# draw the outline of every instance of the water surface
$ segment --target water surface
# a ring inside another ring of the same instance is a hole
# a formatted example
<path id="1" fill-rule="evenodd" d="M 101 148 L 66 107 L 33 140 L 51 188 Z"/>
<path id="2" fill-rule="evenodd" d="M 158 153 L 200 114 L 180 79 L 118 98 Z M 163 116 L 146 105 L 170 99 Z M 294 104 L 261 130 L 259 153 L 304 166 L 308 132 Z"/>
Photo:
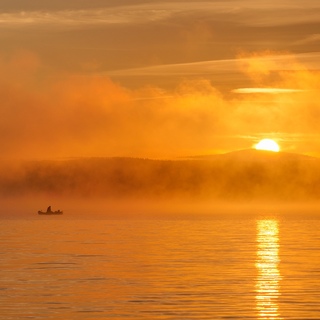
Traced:
<path id="1" fill-rule="evenodd" d="M 30 220 L 1 220 L 0 233 L 1 244 L 0 295 L 0 319 L 150 319 L 175 319 L 179 320 L 198 319 L 320 319 L 320 232 L 320 219 L 309 219 L 284 218 L 276 216 L 243 218 L 245 217 L 179 220 L 84 220 L 40 219 Z"/>

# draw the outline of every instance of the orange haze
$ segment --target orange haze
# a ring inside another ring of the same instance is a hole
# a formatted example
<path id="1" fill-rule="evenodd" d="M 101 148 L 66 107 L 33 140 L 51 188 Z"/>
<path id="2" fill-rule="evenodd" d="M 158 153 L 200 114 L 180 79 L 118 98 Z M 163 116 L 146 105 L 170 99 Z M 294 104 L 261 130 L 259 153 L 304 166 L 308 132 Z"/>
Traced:
<path id="1" fill-rule="evenodd" d="M 2 158 L 44 159 L 61 157 L 122 156 L 161 158 L 168 158 L 216 153 L 249 148 L 263 137 L 275 139 L 284 151 L 320 155 L 319 134 L 319 106 L 320 72 L 307 69 L 292 56 L 287 54 L 280 59 L 274 53 L 268 52 L 241 55 L 236 61 L 244 77 L 251 81 L 251 87 L 284 88 L 293 89 L 279 93 L 263 93 L 242 94 L 219 90 L 207 79 L 203 77 L 182 80 L 176 86 L 165 89 L 151 85 L 138 88 L 126 87 L 116 82 L 106 75 L 83 74 L 54 71 L 44 65 L 36 54 L 22 51 L 10 56 L 4 54 L 0 61 L 0 91 L 1 111 L 0 126 L 1 130 L 0 141 Z M 287 70 L 282 70 L 280 64 L 286 61 Z"/>

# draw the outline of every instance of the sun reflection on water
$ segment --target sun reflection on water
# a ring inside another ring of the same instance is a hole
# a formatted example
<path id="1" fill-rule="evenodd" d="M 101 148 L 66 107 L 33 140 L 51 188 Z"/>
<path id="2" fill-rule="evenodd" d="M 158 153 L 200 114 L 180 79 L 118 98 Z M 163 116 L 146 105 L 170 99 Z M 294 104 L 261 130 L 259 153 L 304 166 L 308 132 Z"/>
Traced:
<path id="1" fill-rule="evenodd" d="M 258 271 L 258 275 L 256 281 L 256 307 L 259 314 L 259 319 L 275 319 L 273 320 L 280 319 L 278 307 L 278 298 L 280 294 L 279 289 L 279 282 L 281 278 L 278 267 L 279 261 L 279 235 L 278 222 L 275 220 L 259 220 L 257 223 L 257 248 L 256 267 Z"/>

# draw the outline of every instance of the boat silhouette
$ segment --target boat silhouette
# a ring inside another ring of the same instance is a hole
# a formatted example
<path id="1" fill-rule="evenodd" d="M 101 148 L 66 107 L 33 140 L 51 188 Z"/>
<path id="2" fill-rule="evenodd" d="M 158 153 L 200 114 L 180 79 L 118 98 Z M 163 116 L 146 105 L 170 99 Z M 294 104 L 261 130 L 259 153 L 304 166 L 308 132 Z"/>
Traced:
<path id="1" fill-rule="evenodd" d="M 51 206 L 50 205 L 47 209 L 47 211 L 43 211 L 39 210 L 38 213 L 40 215 L 59 215 L 63 214 L 63 211 L 60 210 L 54 211 L 51 210 Z"/>

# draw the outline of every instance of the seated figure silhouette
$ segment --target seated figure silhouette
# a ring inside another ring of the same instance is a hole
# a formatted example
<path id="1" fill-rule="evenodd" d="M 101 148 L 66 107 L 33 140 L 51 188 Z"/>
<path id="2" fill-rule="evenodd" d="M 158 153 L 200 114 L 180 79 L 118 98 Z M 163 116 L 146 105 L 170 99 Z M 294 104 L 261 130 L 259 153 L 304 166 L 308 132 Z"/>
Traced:
<path id="1" fill-rule="evenodd" d="M 49 207 L 48 207 L 46 212 L 49 213 L 51 213 L 52 212 L 51 207 L 50 205 Z"/>

